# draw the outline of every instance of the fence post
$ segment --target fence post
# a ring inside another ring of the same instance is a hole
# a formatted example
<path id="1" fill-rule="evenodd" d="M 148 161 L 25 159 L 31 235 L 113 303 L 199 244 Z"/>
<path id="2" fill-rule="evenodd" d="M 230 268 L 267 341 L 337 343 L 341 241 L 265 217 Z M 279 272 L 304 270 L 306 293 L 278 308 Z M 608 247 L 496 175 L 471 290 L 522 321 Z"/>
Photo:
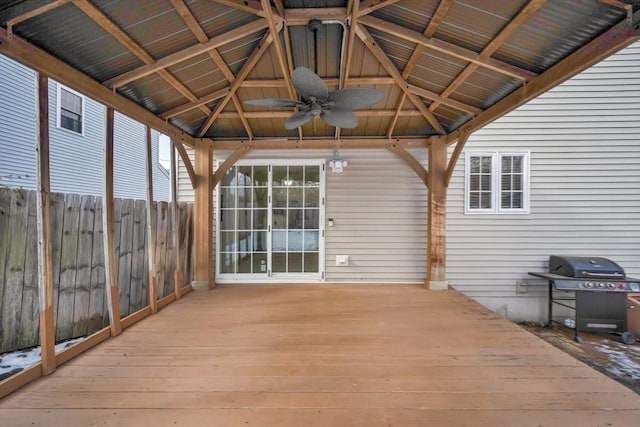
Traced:
<path id="1" fill-rule="evenodd" d="M 151 128 L 146 125 L 146 158 L 147 212 L 147 230 L 149 282 L 149 296 L 151 312 L 157 313 L 157 296 L 156 273 L 156 265 L 155 252 L 156 248 L 155 229 L 156 231 L 153 212 L 153 184 L 152 151 Z"/>

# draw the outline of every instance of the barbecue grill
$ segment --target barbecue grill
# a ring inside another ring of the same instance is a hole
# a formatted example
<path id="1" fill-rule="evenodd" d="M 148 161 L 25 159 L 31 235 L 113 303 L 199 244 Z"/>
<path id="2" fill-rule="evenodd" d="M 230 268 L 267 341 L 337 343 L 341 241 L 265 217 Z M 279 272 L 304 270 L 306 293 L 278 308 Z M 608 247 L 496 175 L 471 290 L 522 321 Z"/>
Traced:
<path id="1" fill-rule="evenodd" d="M 623 269 L 616 263 L 608 259 L 599 257 L 581 257 L 549 256 L 549 273 L 541 273 L 529 272 L 530 275 L 546 279 L 548 283 L 548 314 L 547 327 L 551 328 L 554 321 L 553 316 L 553 306 L 558 305 L 571 309 L 574 313 L 574 340 L 579 343 L 584 342 L 578 333 L 582 331 L 617 333 L 625 344 L 633 344 L 635 340 L 635 335 L 626 329 L 626 293 L 633 292 L 640 292 L 640 279 L 627 277 Z M 564 291 L 559 297 L 554 291 Z"/>

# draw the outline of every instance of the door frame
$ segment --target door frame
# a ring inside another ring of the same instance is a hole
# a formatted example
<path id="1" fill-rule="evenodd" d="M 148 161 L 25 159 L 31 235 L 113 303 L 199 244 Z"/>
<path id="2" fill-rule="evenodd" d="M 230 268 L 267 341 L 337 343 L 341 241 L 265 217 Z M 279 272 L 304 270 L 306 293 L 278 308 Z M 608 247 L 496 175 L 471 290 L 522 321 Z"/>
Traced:
<path id="1" fill-rule="evenodd" d="M 268 272 L 271 268 L 272 256 L 272 219 L 273 201 L 272 194 L 273 184 L 272 180 L 273 166 L 319 166 L 320 170 L 319 233 L 318 273 L 278 273 L 274 274 L 242 273 L 220 273 L 220 208 L 221 182 L 214 188 L 215 245 L 214 252 L 215 256 L 214 267 L 216 283 L 320 283 L 325 281 L 326 258 L 325 237 L 326 184 L 326 159 L 315 159 L 243 159 L 235 163 L 232 167 L 243 166 L 270 166 L 268 173 L 268 219 L 269 229 L 267 235 L 268 248 L 267 255 L 268 259 L 267 266 Z M 225 159 L 216 159 L 216 169 Z"/>

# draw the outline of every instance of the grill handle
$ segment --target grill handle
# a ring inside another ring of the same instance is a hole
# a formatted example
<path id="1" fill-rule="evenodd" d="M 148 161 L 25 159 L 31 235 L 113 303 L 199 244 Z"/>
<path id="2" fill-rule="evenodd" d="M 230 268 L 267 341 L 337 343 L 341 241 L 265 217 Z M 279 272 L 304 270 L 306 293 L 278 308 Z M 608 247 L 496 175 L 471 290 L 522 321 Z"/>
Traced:
<path id="1" fill-rule="evenodd" d="M 591 272 L 583 271 L 585 272 L 581 272 L 586 276 L 601 278 L 610 278 L 612 277 L 623 278 L 626 276 L 622 273 L 618 272 L 604 273 Z"/>

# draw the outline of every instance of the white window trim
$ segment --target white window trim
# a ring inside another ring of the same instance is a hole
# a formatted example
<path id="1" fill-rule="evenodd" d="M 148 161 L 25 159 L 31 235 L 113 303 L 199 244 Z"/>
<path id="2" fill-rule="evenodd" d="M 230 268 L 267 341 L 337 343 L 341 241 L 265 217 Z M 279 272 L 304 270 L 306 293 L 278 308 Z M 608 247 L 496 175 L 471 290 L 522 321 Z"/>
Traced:
<path id="1" fill-rule="evenodd" d="M 57 83 L 56 114 L 56 127 L 64 131 L 69 132 L 75 135 L 85 136 L 85 131 L 86 121 L 85 119 L 86 97 L 82 94 L 70 88 L 59 83 Z M 74 131 L 61 126 L 61 90 L 62 88 L 78 96 L 82 99 L 82 109 L 81 126 L 82 132 L 80 133 Z"/>
<path id="2" fill-rule="evenodd" d="M 319 217 L 320 232 L 319 241 L 319 273 L 272 273 L 271 277 L 259 274 L 220 273 L 220 220 L 220 182 L 214 190 L 215 205 L 214 209 L 215 213 L 215 281 L 220 284 L 233 283 L 312 283 L 321 283 L 326 281 L 325 275 L 326 267 L 325 226 L 326 204 L 322 202 L 326 199 L 326 160 L 322 159 L 246 159 L 236 162 L 233 166 L 266 166 L 270 165 L 283 166 L 321 166 L 320 182 L 321 188 L 320 194 L 321 202 Z M 225 159 L 217 159 L 215 163 L 216 169 L 223 163 Z M 268 232 L 268 246 L 270 249 L 272 235 Z M 271 250 L 269 250 L 268 265 L 271 265 Z M 273 188 L 269 187 L 269 201 L 271 198 Z M 271 223 L 271 209 L 269 209 L 269 218 L 267 222 Z"/>
<path id="3" fill-rule="evenodd" d="M 465 151 L 465 162 L 464 213 L 471 215 L 525 215 L 530 213 L 530 151 Z M 523 208 L 517 209 L 508 209 L 500 207 L 501 184 L 500 159 L 506 156 L 523 156 Z M 492 157 L 492 209 L 470 209 L 469 175 L 470 167 L 470 158 L 478 156 Z"/>

